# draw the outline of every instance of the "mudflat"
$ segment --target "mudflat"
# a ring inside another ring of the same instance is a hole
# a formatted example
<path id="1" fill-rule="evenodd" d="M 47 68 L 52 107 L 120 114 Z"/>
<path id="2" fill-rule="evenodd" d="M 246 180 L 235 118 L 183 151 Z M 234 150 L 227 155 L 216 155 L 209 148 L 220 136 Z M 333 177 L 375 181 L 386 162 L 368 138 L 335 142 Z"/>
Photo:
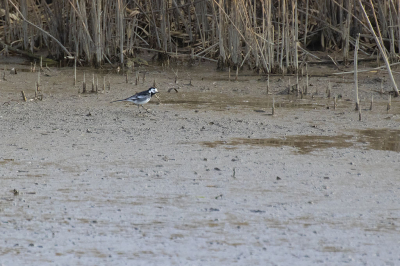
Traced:
<path id="1" fill-rule="evenodd" d="M 309 67 L 309 88 L 304 95 L 288 88 L 296 83 L 296 76 L 270 76 L 268 91 L 266 77 L 247 70 L 240 71 L 236 81 L 233 70 L 230 79 L 227 71 L 216 71 L 214 65 L 204 63 L 191 67 L 183 65 L 165 69 L 159 66 L 137 67 L 139 83 L 135 86 L 136 72 L 129 71 L 128 77 L 112 68 L 99 70 L 78 68 L 77 85 L 73 85 L 73 68 L 51 68 L 40 74 L 40 91 L 35 99 L 35 84 L 38 80 L 38 72 L 31 73 L 28 65 L 0 64 L 0 69 L 8 69 L 0 82 L 0 265 L 354 265 L 400 265 L 400 241 L 400 101 L 394 97 L 388 110 L 390 85 L 383 71 L 360 73 L 361 122 L 355 108 L 355 95 L 352 75 L 333 75 L 337 70 L 324 66 Z M 136 105 L 112 101 L 125 98 L 153 86 L 154 80 L 160 93 L 144 106 L 150 110 L 139 112 Z M 85 72 L 87 92 L 82 94 L 82 83 Z M 93 77 L 98 90 L 91 94 Z M 299 85 L 303 88 L 307 79 L 300 77 Z M 10 67 L 17 67 L 17 74 L 9 74 Z M 28 100 L 22 101 L 21 90 Z"/>

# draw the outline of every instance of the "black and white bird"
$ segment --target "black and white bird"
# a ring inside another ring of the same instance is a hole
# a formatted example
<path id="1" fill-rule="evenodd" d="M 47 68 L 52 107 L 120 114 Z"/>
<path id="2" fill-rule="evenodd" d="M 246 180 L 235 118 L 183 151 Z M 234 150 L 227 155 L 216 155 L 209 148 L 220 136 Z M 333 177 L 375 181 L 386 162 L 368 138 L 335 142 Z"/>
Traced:
<path id="1" fill-rule="evenodd" d="M 140 106 L 142 106 L 148 113 L 148 111 L 143 105 L 150 101 L 151 97 L 157 93 L 158 93 L 158 90 L 156 88 L 152 87 L 148 89 L 148 90 L 137 93 L 134 95 L 125 99 L 113 101 L 114 102 L 124 101 L 131 102 L 137 105 L 138 107 L 139 113 L 140 111 Z"/>

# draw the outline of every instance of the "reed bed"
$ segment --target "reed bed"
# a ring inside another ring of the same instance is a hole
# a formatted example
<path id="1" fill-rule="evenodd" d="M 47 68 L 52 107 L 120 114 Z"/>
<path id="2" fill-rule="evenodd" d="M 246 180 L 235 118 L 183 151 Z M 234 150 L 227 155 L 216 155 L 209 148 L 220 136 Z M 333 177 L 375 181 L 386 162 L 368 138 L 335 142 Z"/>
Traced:
<path id="1" fill-rule="evenodd" d="M 400 2 L 388 0 L 297 0 L 116 0 L 22 0 L 0 0 L 0 46 L 27 51 L 33 54 L 39 49 L 47 48 L 52 58 L 59 60 L 68 57 L 77 57 L 79 64 L 99 66 L 105 63 L 126 63 L 127 58 L 135 57 L 142 51 L 153 51 L 157 53 L 160 60 L 165 61 L 179 57 L 214 61 L 219 68 L 231 67 L 233 71 L 245 65 L 260 72 L 267 73 L 296 73 L 303 64 L 318 58 L 312 54 L 314 50 L 341 51 L 344 63 L 348 64 L 352 57 L 348 54 L 354 50 L 356 35 L 360 33 L 359 50 L 365 54 L 396 60 L 400 45 Z"/>

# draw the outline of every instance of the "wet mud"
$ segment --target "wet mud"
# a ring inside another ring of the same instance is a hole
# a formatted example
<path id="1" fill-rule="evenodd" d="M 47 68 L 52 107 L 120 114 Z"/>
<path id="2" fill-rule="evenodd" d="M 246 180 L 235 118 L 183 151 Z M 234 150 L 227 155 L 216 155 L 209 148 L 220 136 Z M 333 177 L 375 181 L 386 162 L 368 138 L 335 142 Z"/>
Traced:
<path id="1" fill-rule="evenodd" d="M 400 217 L 400 143 L 400 101 L 393 97 L 388 111 L 389 86 L 384 73 L 360 73 L 361 122 L 354 108 L 354 91 L 350 76 L 338 77 L 327 67 L 310 67 L 309 92 L 302 96 L 295 93 L 287 94 L 289 84 L 293 85 L 296 77 L 270 76 L 269 89 L 265 78 L 248 70 L 241 70 L 237 81 L 225 71 L 216 72 L 213 65 L 203 63 L 195 67 L 173 66 L 179 77 L 176 84 L 173 71 L 159 66 L 138 67 L 140 82 L 135 86 L 135 72 L 128 72 L 128 84 L 125 74 L 110 68 L 100 70 L 78 69 L 78 86 L 73 86 L 73 68 L 53 68 L 40 76 L 42 100 L 35 98 L 35 84 L 39 74 L 29 72 L 29 65 L 18 65 L 18 75 L 7 74 L 0 82 L 1 99 L 0 104 L 0 265 L 362 265 L 396 265 L 400 263 L 398 248 Z M 150 112 L 139 112 L 135 105 L 121 102 L 110 103 L 151 87 L 155 81 L 161 101 L 154 98 L 146 105 Z M 83 72 L 86 77 L 88 92 L 94 76 L 96 86 L 98 80 L 98 93 L 82 93 Z M 10 64 L 0 64 L 0 69 L 11 68 Z M 26 102 L 22 101 L 21 90 L 28 97 Z M 384 93 L 379 92 L 382 78 Z M 370 111 L 370 100 L 373 95 L 374 101 Z M 331 86 L 330 98 L 326 91 Z"/>

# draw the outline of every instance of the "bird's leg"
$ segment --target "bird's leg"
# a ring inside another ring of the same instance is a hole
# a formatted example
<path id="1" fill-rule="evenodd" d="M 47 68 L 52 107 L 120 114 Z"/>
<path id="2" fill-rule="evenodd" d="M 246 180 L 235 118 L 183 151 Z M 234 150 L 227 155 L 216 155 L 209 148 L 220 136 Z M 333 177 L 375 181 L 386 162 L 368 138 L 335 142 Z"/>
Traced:
<path id="1" fill-rule="evenodd" d="M 138 106 L 139 113 L 141 113 L 140 109 L 140 105 L 136 105 Z"/>
<path id="2" fill-rule="evenodd" d="M 147 111 L 145 112 L 149 113 L 148 109 L 146 109 L 142 104 L 141 106 Z"/>

